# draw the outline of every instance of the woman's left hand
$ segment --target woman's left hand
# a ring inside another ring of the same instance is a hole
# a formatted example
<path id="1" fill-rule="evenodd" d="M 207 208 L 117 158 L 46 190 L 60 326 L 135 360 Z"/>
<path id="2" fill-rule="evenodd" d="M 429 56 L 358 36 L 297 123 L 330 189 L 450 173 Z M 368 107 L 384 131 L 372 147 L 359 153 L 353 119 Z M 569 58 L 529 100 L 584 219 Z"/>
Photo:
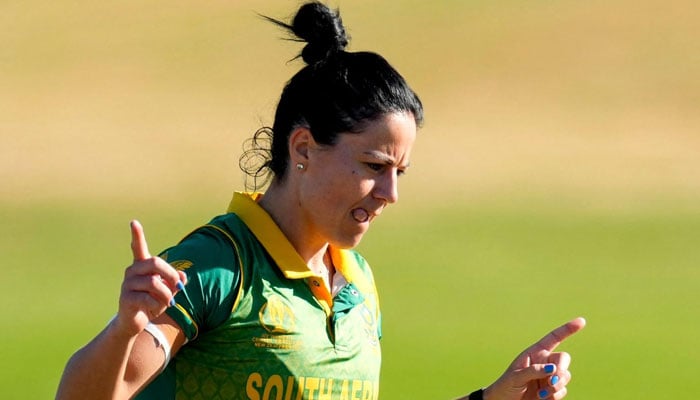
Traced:
<path id="1" fill-rule="evenodd" d="M 554 352 L 555 348 L 565 339 L 582 329 L 585 325 L 585 319 L 577 318 L 552 331 L 519 355 L 511 364 L 500 378 L 484 390 L 483 400 L 536 400 L 549 399 L 558 400 L 564 398 L 567 393 L 567 385 L 571 379 L 571 374 L 568 369 L 571 361 L 570 355 L 565 352 Z"/>

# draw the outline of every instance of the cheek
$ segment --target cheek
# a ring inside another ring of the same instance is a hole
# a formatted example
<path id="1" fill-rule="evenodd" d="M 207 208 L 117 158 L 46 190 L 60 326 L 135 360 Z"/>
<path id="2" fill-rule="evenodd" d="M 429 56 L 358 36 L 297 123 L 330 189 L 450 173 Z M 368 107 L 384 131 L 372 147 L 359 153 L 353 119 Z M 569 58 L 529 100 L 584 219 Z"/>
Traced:
<path id="1" fill-rule="evenodd" d="M 319 194 L 329 203 L 326 206 L 333 208 L 346 208 L 352 206 L 370 193 L 372 186 L 372 181 L 363 176 L 360 170 L 350 170 L 345 174 L 335 174 L 332 178 L 325 181 L 324 188 L 318 188 Z"/>
<path id="2" fill-rule="evenodd" d="M 343 175 L 339 173 L 334 174 L 326 174 L 320 179 L 316 181 L 313 188 L 314 196 L 321 202 L 325 203 L 325 204 L 318 205 L 325 208 L 332 208 L 339 205 L 348 194 L 349 189 L 352 185 L 350 182 L 354 180 L 354 176 L 350 175 Z"/>
<path id="3" fill-rule="evenodd" d="M 325 209 L 346 208 L 351 206 L 366 196 L 371 192 L 372 185 L 372 181 L 356 162 L 344 161 L 338 162 L 331 166 L 331 163 L 327 162 L 325 169 L 317 171 L 315 175 L 309 179 L 309 186 L 304 191 L 308 196 L 312 192 L 316 202 L 316 206 Z"/>

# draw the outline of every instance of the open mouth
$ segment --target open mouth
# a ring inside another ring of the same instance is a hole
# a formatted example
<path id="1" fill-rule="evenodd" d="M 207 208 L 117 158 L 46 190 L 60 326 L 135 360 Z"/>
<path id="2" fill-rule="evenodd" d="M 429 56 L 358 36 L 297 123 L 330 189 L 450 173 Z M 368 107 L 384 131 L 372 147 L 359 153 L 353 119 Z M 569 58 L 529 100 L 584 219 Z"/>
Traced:
<path id="1" fill-rule="evenodd" d="M 369 212 L 361 208 L 357 208 L 352 210 L 352 216 L 357 222 L 362 223 L 369 221 L 370 217 L 370 216 Z"/>

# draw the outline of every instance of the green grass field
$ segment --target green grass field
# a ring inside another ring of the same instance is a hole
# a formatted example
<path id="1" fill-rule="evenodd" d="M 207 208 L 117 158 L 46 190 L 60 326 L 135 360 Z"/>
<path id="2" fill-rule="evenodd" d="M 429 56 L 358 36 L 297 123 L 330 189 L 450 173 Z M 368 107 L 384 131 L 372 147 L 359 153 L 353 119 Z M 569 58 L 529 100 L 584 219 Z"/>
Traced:
<path id="1" fill-rule="evenodd" d="M 556 325 L 580 314 L 588 318 L 589 326 L 561 347 L 574 355 L 573 375 L 569 399 L 605 398 L 632 399 L 651 397 L 693 398 L 696 392 L 692 385 L 673 385 L 668 382 L 692 382 L 700 353 L 697 347 L 698 325 L 693 313 L 700 303 L 697 298 L 700 214 L 580 215 L 464 207 L 409 218 L 410 212 L 398 212 L 378 223 L 362 246 L 364 254 L 372 261 L 381 291 L 384 316 L 384 359 L 382 397 L 390 399 L 448 399 L 496 378 L 514 355 Z M 64 206 L 4 208 L 2 217 L 8 233 L 0 249 L 11 262 L 3 280 L 3 359 L 8 367 L 2 373 L 3 398 L 51 398 L 64 363 L 71 353 L 94 335 L 114 313 L 123 266 L 130 262 L 128 222 L 135 210 L 115 210 L 106 206 L 78 209 Z M 175 216 L 142 206 L 140 212 L 153 250 L 171 243 L 216 210 L 191 211 Z"/>
<path id="2" fill-rule="evenodd" d="M 561 347 L 573 354 L 573 379 L 567 399 L 696 399 L 700 393 L 693 383 L 700 360 L 698 319 L 700 276 L 700 59 L 696 50 L 698 5 L 694 2 L 627 1 L 385 1 L 337 1 L 353 39 L 350 50 L 375 50 L 386 56 L 407 78 L 425 102 L 427 120 L 414 151 L 411 170 L 402 181 L 401 201 L 378 220 L 359 248 L 374 267 L 384 311 L 382 399 L 450 399 L 494 380 L 517 353 L 557 325 L 579 315 L 588 318 L 588 327 Z M 160 250 L 225 208 L 232 190 L 243 188 L 237 165 L 241 142 L 261 124 L 269 124 L 280 87 L 300 66 L 290 60 L 299 49 L 254 15 L 256 11 L 284 18 L 297 6 L 298 1 L 123 2 L 112 4 L 31 1 L 0 4 L 0 191 L 0 250 L 4 263 L 0 294 L 4 315 L 0 323 L 0 399 L 52 399 L 66 358 L 98 332 L 115 311 L 123 269 L 130 261 L 128 220 L 141 219 L 152 251 Z"/>

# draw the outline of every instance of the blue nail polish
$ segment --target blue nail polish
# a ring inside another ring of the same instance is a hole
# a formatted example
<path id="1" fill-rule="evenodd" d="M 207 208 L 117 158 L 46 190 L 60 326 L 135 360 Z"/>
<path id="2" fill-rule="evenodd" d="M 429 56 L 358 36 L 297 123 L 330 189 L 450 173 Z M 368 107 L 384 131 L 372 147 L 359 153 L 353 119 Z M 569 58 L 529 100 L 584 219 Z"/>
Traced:
<path id="1" fill-rule="evenodd" d="M 169 301 L 169 305 L 170 307 L 175 306 L 176 303 L 174 298 L 171 298 L 170 303 Z"/>
<path id="2" fill-rule="evenodd" d="M 555 375 L 551 377 L 550 381 L 551 385 L 556 385 L 559 381 L 559 377 L 556 375 Z"/>
<path id="3" fill-rule="evenodd" d="M 554 372 L 555 367 L 554 364 L 546 364 L 544 367 L 544 371 L 547 373 L 551 373 Z"/>
<path id="4" fill-rule="evenodd" d="M 543 399 L 547 397 L 549 393 L 548 390 L 544 389 L 543 389 L 538 392 L 538 397 L 541 399 Z"/>
<path id="5" fill-rule="evenodd" d="M 184 290 L 185 286 L 184 285 L 181 281 L 178 281 L 176 284 L 177 289 L 181 291 Z"/>

